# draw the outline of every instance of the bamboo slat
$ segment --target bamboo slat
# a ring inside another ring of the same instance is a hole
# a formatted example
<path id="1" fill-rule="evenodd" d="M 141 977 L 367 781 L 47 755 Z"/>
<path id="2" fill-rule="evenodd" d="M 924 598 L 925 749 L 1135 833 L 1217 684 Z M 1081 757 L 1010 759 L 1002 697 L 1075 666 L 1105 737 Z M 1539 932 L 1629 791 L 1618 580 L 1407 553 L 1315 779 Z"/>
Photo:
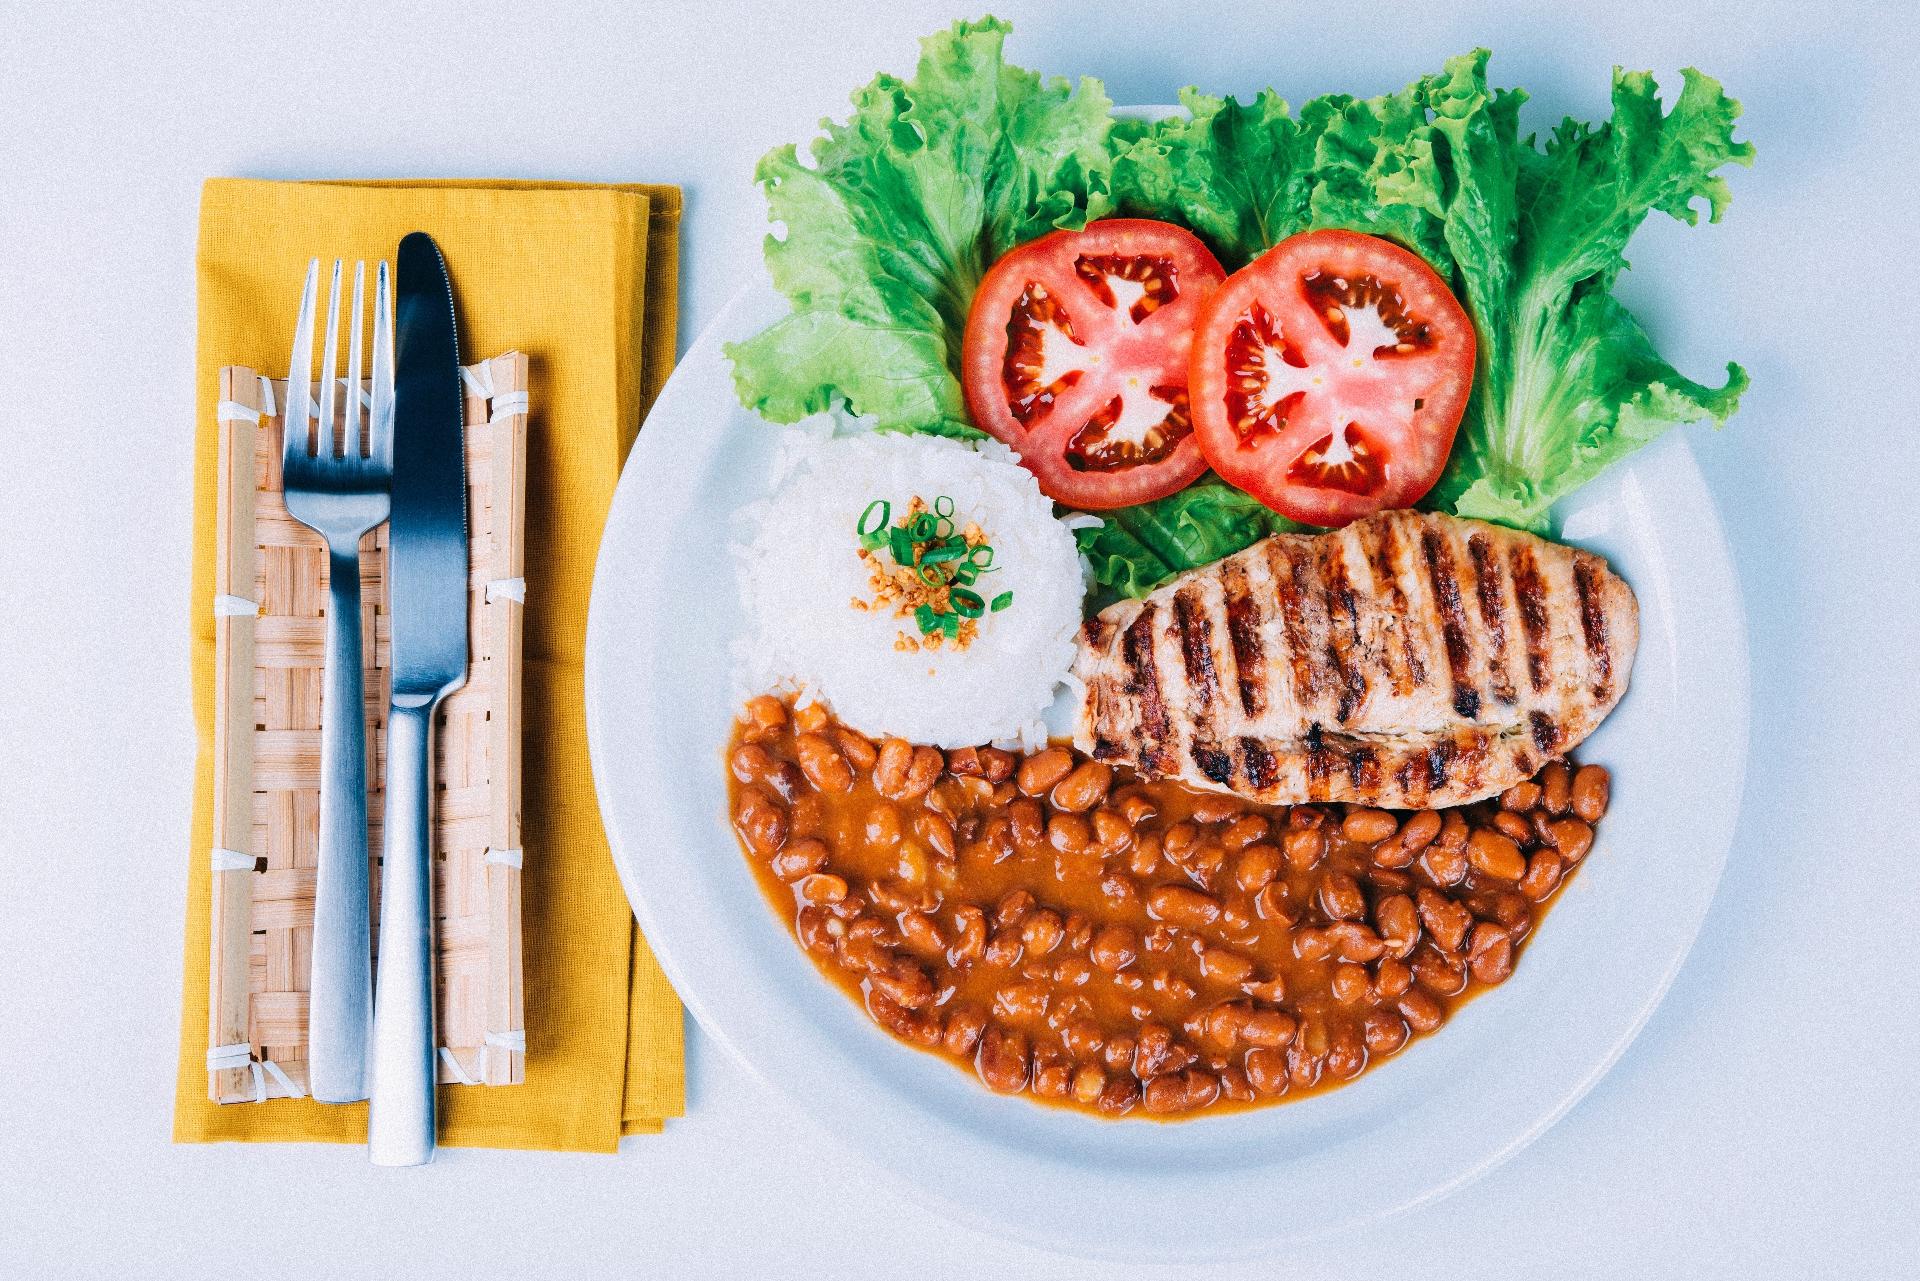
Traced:
<path id="1" fill-rule="evenodd" d="M 251 370 L 229 366 L 221 377 L 219 540 L 215 586 L 225 605 L 216 610 L 215 845 L 224 851 L 213 875 L 210 1049 L 246 1045 L 251 1063 L 210 1069 L 210 1097 L 223 1104 L 256 1100 L 306 1088 L 306 1014 L 314 890 L 327 562 L 323 540 L 287 515 L 280 489 L 281 418 L 284 383 L 267 383 Z M 441 1080 L 503 1086 L 524 1080 L 524 1016 L 520 927 L 520 726 L 527 359 L 513 352 L 467 368 L 466 433 L 470 543 L 470 662 L 467 684 L 444 702 L 436 740 L 435 855 Z M 369 845 L 377 905 L 390 633 L 384 525 L 362 541 L 361 566 L 369 784 Z"/>

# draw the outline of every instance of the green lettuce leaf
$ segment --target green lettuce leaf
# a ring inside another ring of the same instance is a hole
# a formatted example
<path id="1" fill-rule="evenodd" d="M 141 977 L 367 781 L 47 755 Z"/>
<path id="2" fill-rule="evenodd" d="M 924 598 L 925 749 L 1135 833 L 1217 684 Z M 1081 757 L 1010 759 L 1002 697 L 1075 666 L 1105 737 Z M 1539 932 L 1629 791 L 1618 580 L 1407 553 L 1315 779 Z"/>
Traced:
<path id="1" fill-rule="evenodd" d="M 1741 367 L 1729 363 L 1726 382 L 1716 389 L 1684 377 L 1658 354 L 1641 325 L 1611 295 L 1629 237 L 1655 208 L 1694 225 L 1696 200 L 1705 200 L 1710 221 L 1719 219 L 1731 194 L 1717 171 L 1730 163 L 1751 164 L 1753 147 L 1731 137 L 1739 109 L 1716 82 L 1689 68 L 1679 100 L 1665 115 L 1650 75 L 1615 71 L 1612 119 L 1596 127 L 1569 119 L 1559 125 L 1543 151 L 1517 136 L 1518 93 L 1488 90 L 1483 50 L 1427 80 L 1425 91 L 1450 174 L 1445 230 L 1464 298 L 1477 324 L 1480 345 L 1475 393 L 1446 471 L 1426 502 L 1458 514 L 1541 530 L 1553 503 L 1676 424 L 1705 420 L 1722 423 L 1734 412 L 1748 379 Z"/>
<path id="2" fill-rule="evenodd" d="M 958 376 L 965 316 L 984 269 L 1009 249 L 1057 228 L 1078 228 L 1110 210 L 1112 104 L 1097 81 L 1047 80 L 1002 61 L 1007 24 L 989 19 L 960 23 L 923 41 L 917 72 L 910 81 L 883 74 L 853 96 L 854 113 L 846 124 L 825 122 L 808 167 L 792 145 L 768 153 L 755 172 L 767 195 L 770 219 L 785 224 L 785 237 L 768 236 L 764 253 L 774 284 L 793 303 L 790 314 L 758 335 L 727 347 L 741 403 L 774 421 L 787 423 L 826 409 L 837 396 L 882 427 L 973 437 Z"/>
<path id="3" fill-rule="evenodd" d="M 1120 597 L 1140 598 L 1185 570 L 1208 564 L 1275 533 L 1306 529 L 1269 509 L 1250 496 L 1209 473 L 1190 487 L 1151 503 L 1100 513 L 1102 526 L 1075 530 L 1076 541 L 1091 565 L 1096 594 L 1089 608 L 1098 608 Z"/>

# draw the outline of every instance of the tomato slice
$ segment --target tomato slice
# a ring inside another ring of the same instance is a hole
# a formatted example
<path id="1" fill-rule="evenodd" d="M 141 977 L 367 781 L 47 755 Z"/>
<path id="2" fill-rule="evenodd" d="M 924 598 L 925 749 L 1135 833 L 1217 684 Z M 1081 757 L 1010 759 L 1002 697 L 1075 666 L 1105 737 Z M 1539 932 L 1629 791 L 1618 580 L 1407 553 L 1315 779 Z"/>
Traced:
<path id="1" fill-rule="evenodd" d="M 972 303 L 963 343 L 964 391 L 976 424 L 1015 450 L 1049 497 L 1069 506 L 1097 511 L 1140 503 L 1177 491 L 1199 477 L 1208 466 L 1193 435 L 1188 386 L 1193 327 L 1202 305 L 1226 276 L 1219 263 L 1194 235 L 1171 224 L 1152 220 L 1113 219 L 1093 222 L 1080 232 L 1057 231 L 1011 251 L 988 271 Z"/>
<path id="2" fill-rule="evenodd" d="M 1377 510 L 1410 506 L 1432 489 L 1443 469 L 1471 390 L 1477 342 L 1470 319 L 1439 276 L 1420 257 L 1384 239 L 1349 231 L 1323 230 L 1290 236 L 1231 277 L 1209 299 L 1195 330 L 1190 384 L 1197 438 L 1207 460 L 1219 474 L 1283 515 L 1316 526 L 1338 527 Z"/>

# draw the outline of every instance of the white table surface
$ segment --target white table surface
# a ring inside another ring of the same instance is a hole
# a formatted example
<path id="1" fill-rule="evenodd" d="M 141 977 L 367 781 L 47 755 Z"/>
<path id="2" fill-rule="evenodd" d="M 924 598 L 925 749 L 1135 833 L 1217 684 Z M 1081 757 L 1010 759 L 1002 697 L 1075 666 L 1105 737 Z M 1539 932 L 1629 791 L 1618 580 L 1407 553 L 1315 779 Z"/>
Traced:
<path id="1" fill-rule="evenodd" d="M 482 0 L 306 13 L 292 6 L 18 4 L 0 16 L 0 504 L 0 1276 L 700 1276 L 1082 1276 L 1088 1266 L 950 1226 L 795 1120 L 696 1032 L 690 1037 L 688 1116 L 612 1157 L 454 1151 L 423 1173 L 373 1172 L 357 1149 L 170 1145 L 192 742 L 187 657 L 195 231 L 204 176 L 514 176 L 676 182 L 685 185 L 683 346 L 756 268 L 763 209 L 748 173 L 765 148 L 802 136 L 878 68 L 910 70 L 915 38 L 962 12 L 950 4 L 511 5 Z M 1704 66 L 1743 100 L 1759 166 L 1734 173 L 1730 221 L 1692 232 L 1656 216 L 1635 243 L 1625 291 L 1682 369 L 1707 378 L 1729 357 L 1748 364 L 1754 387 L 1730 430 L 1691 436 L 1724 515 L 1749 606 L 1755 723 L 1747 795 L 1723 889 L 1672 994 L 1619 1066 L 1555 1129 L 1489 1177 L 1440 1203 L 1349 1238 L 1294 1250 L 1260 1273 L 1307 1276 L 1886 1277 L 1920 1275 L 1916 838 L 1916 533 L 1905 510 L 1916 467 L 1915 20 L 1902 6 L 1618 0 L 1609 6 L 1115 3 L 1097 7 L 1015 3 L 1014 60 L 1055 73 L 1100 75 L 1117 101 L 1163 101 L 1186 82 L 1244 94 L 1272 82 L 1288 96 L 1390 89 L 1480 41 L 1494 46 L 1496 78 L 1533 90 L 1540 113 L 1604 114 L 1609 66 Z"/>

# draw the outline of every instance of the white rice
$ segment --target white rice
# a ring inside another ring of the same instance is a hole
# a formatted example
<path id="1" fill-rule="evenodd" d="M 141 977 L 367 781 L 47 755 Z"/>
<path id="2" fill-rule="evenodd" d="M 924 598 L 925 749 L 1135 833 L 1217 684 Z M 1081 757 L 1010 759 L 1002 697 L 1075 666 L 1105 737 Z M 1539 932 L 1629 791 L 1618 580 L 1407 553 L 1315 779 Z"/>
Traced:
<path id="1" fill-rule="evenodd" d="M 793 430 L 778 466 L 775 495 L 742 511 L 735 547 L 749 627 L 736 656 L 743 696 L 770 690 L 823 701 L 841 721 L 871 736 L 896 736 L 918 744 L 953 747 L 990 743 L 1036 746 L 1047 740 L 1043 719 L 1073 660 L 1084 585 L 1074 537 L 1011 451 L 994 441 L 974 445 L 936 437 L 873 432 L 836 436 L 828 428 Z M 987 601 L 1011 591 L 1012 604 L 978 619 L 978 633 L 966 648 L 897 649 L 899 633 L 919 637 L 914 620 L 887 609 L 860 610 L 851 601 L 872 599 L 868 567 L 859 556 L 858 521 L 873 500 L 887 499 L 897 522 L 915 496 L 930 505 L 941 495 L 953 499 L 955 528 L 977 523 L 994 549 L 993 568 L 974 588 Z"/>

